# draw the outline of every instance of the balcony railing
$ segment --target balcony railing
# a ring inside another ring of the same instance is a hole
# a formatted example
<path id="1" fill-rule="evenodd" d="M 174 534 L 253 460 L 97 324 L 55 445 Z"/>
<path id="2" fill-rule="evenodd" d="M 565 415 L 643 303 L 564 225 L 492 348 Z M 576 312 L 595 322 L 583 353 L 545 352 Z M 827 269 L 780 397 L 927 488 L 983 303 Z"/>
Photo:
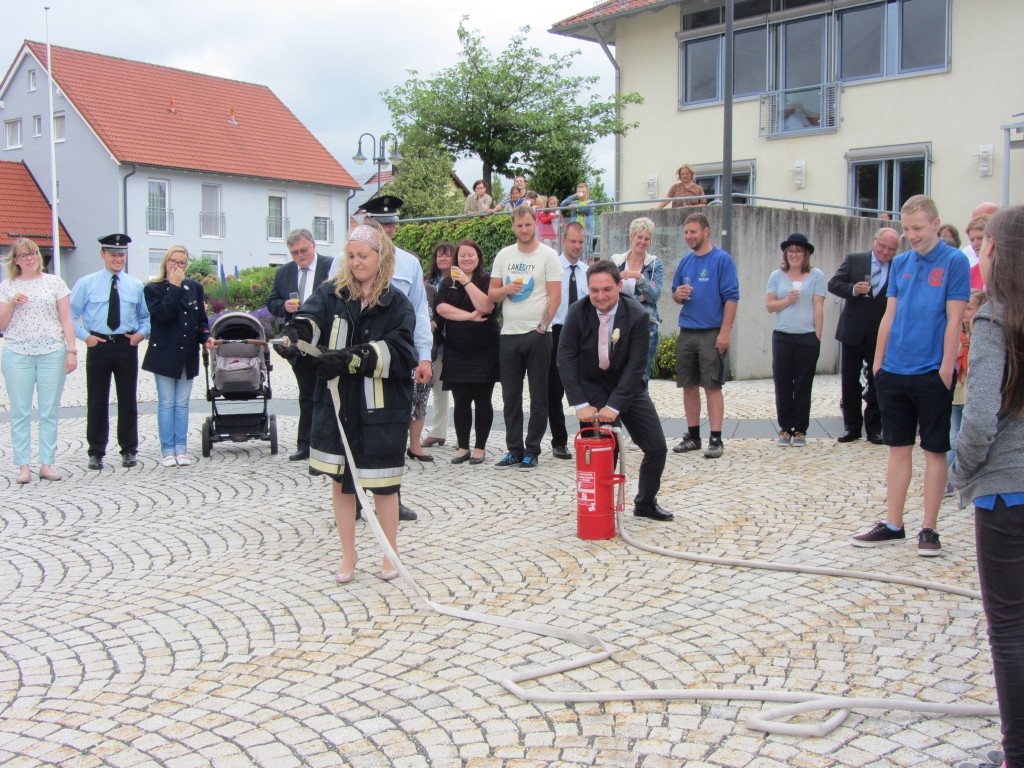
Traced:
<path id="1" fill-rule="evenodd" d="M 840 83 L 829 83 L 818 86 L 770 92 L 760 95 L 760 126 L 759 135 L 770 137 L 802 133 L 829 132 L 837 130 L 839 122 L 839 105 Z"/>
<path id="2" fill-rule="evenodd" d="M 146 212 L 147 233 L 164 234 L 174 234 L 174 218 L 172 209 L 147 207 Z"/>
<path id="3" fill-rule="evenodd" d="M 321 243 L 334 243 L 334 223 L 332 219 L 324 217 L 315 217 L 312 226 L 312 231 L 316 242 Z"/>
<path id="4" fill-rule="evenodd" d="M 286 234 L 289 230 L 289 219 L 285 217 L 268 216 L 266 221 L 267 225 L 267 238 L 273 240 L 283 240 Z"/>
<path id="5" fill-rule="evenodd" d="M 199 213 L 200 223 L 200 233 L 202 237 L 215 237 L 222 238 L 226 236 L 226 216 L 223 212 L 215 211 L 202 211 Z"/>

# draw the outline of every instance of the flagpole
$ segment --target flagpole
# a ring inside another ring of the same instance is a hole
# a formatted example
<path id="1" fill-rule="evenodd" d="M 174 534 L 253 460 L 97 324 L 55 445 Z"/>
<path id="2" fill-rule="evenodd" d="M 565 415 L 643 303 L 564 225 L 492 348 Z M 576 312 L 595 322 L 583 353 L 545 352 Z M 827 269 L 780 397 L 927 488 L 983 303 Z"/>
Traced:
<path id="1" fill-rule="evenodd" d="M 51 205 L 52 245 L 52 262 L 53 272 L 57 277 L 61 277 L 59 219 L 58 208 L 58 186 L 56 166 L 56 140 L 54 130 L 54 112 L 53 99 L 54 83 L 51 50 L 48 28 L 48 15 L 50 8 L 44 6 L 45 16 L 47 61 L 46 66 L 48 77 L 49 131 L 50 139 Z"/>

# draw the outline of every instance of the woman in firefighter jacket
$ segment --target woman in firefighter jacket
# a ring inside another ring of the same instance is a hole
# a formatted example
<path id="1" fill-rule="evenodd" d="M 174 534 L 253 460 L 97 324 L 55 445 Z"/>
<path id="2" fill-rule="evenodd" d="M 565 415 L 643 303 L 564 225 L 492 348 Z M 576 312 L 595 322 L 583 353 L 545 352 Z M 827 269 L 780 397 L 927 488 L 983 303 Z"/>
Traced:
<path id="1" fill-rule="evenodd" d="M 397 552 L 398 494 L 404 469 L 404 455 L 413 388 L 411 372 L 418 362 L 413 340 L 414 314 L 409 299 L 389 286 L 394 272 L 394 245 L 377 225 L 360 225 L 350 233 L 341 268 L 335 278 L 318 286 L 281 333 L 293 343 L 301 339 L 324 351 L 317 361 L 318 379 L 314 395 L 314 414 L 310 440 L 309 473 L 332 477 L 332 503 L 343 552 L 336 580 L 341 583 L 352 581 L 357 559 L 355 548 L 356 482 L 374 494 L 376 512 L 384 532 Z M 340 419 L 353 452 L 347 458 L 338 428 L 331 389 L 336 386 L 340 399 Z M 380 577 L 388 581 L 398 575 L 391 562 L 385 557 Z M 285 356 L 297 354 L 294 346 L 285 347 Z"/>

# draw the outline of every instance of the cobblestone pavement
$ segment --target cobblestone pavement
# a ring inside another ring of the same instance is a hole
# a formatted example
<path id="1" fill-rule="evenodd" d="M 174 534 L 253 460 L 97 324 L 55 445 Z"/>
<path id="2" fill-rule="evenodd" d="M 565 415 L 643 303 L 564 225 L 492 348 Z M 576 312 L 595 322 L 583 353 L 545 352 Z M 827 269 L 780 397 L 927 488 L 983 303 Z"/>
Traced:
<path id="1" fill-rule="evenodd" d="M 169 469 L 159 466 L 151 377 L 141 375 L 140 466 L 87 471 L 82 416 L 71 413 L 61 421 L 57 465 L 65 481 L 15 486 L 8 420 L 0 421 L 0 763 L 11 768 L 133 766 L 510 766 L 942 766 L 977 755 L 999 741 L 995 719 L 857 711 L 823 739 L 765 735 L 745 729 L 744 719 L 766 705 L 747 702 L 523 703 L 498 684 L 508 672 L 584 654 L 574 645 L 525 633 L 438 616 L 421 607 L 407 586 L 375 578 L 381 562 L 368 528 L 358 529 L 362 559 L 352 584 L 334 584 L 339 551 L 324 480 L 287 461 L 296 419 L 280 416 L 282 453 L 271 457 L 267 443 L 217 444 L 208 460 L 193 446 L 194 466 Z M 994 703 L 983 613 L 975 600 L 892 585 L 690 563 L 635 550 L 621 540 L 583 541 L 576 537 L 572 464 L 545 457 L 535 472 L 447 463 L 455 449 L 448 443 L 430 466 L 410 462 L 402 496 L 421 518 L 400 528 L 403 559 L 431 598 L 463 608 L 594 632 L 615 650 L 608 661 L 526 685 L 558 692 L 711 687 L 742 690 L 766 688 L 870 697 L 916 697 L 929 702 Z M 632 536 L 663 547 L 710 554 L 894 573 L 977 588 L 970 515 L 946 499 L 940 521 L 945 556 L 919 559 L 912 544 L 867 550 L 850 548 L 846 538 L 882 516 L 886 450 L 861 442 L 842 447 L 821 430 L 805 449 L 778 449 L 768 437 L 728 439 L 722 460 L 670 453 L 660 502 L 677 515 L 668 525 L 625 518 Z M 729 384 L 726 415 L 770 435 L 773 409 L 770 381 Z M 836 421 L 837 378 L 818 378 L 813 413 L 825 426 Z M 672 383 L 655 382 L 651 390 L 669 426 L 680 424 L 680 398 Z M 275 407 L 295 397 L 290 372 L 274 371 Z M 68 381 L 63 404 L 84 406 L 84 370 Z M 918 456 L 907 528 L 920 522 L 920 460 Z M 194 401 L 190 425 L 197 431 L 210 406 Z M 490 438 L 492 460 L 504 445 L 500 431 Z"/>

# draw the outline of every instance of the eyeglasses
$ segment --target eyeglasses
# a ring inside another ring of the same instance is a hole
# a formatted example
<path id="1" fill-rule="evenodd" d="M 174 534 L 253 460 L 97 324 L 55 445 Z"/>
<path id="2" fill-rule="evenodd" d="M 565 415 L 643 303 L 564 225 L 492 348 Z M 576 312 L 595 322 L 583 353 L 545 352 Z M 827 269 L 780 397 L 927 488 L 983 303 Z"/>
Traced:
<path id="1" fill-rule="evenodd" d="M 171 265 L 187 267 L 189 261 L 185 260 L 181 260 L 171 259 L 166 262 Z"/>
<path id="2" fill-rule="evenodd" d="M 302 256 L 308 255 L 311 250 L 312 246 L 308 246 L 290 251 L 291 256 L 304 255 Z"/>

